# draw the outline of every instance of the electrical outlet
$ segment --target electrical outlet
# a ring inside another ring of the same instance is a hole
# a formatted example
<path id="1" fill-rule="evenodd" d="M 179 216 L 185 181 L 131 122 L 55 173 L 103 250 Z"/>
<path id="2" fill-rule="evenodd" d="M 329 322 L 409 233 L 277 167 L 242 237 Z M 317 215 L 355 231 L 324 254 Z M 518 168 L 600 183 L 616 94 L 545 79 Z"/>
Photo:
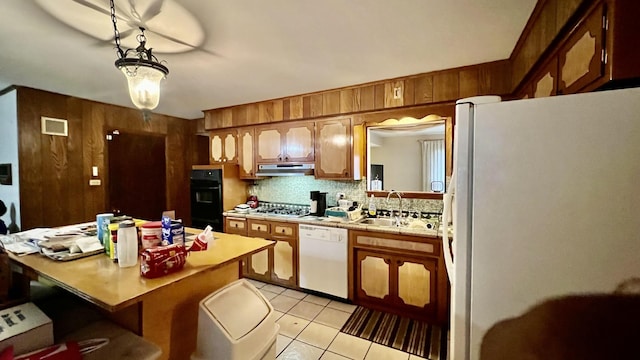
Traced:
<path id="1" fill-rule="evenodd" d="M 101 180 L 99 179 L 90 179 L 89 181 L 89 185 L 92 186 L 100 186 L 101 184 Z"/>

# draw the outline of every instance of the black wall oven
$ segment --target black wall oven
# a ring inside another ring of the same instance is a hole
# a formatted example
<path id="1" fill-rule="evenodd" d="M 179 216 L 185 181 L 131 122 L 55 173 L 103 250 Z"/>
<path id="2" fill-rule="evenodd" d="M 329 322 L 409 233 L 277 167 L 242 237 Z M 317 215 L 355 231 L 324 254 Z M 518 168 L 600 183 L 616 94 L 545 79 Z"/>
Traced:
<path id="1" fill-rule="evenodd" d="M 209 224 L 215 232 L 222 232 L 223 227 L 222 206 L 222 169 L 194 169 L 191 173 L 191 204 L 192 226 L 196 228 L 204 229 Z"/>

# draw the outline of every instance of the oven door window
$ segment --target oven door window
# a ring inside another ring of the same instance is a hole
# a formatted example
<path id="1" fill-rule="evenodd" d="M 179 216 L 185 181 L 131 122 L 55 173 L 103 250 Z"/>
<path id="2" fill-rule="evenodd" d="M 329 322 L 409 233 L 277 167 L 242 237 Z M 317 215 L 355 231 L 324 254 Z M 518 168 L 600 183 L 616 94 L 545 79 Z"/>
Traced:
<path id="1" fill-rule="evenodd" d="M 212 191 L 210 190 L 196 190 L 195 193 L 195 199 L 196 203 L 203 204 L 210 204 L 214 203 L 214 195 Z"/>
<path id="2" fill-rule="evenodd" d="M 220 185 L 216 182 L 207 182 L 206 183 L 200 182 L 193 182 L 191 191 L 192 209 L 192 217 L 204 219 L 213 219 L 221 215 L 222 209 L 222 197 Z"/>

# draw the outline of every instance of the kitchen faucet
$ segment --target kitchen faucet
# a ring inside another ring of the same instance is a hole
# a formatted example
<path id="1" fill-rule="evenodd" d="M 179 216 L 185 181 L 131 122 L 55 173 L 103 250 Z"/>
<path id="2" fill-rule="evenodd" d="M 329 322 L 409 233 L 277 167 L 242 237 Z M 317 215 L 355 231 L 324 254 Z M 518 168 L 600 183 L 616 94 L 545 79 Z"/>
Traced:
<path id="1" fill-rule="evenodd" d="M 389 200 L 392 194 L 398 195 L 397 196 L 399 201 L 398 214 L 395 218 L 395 222 L 398 227 L 402 225 L 401 221 L 402 217 L 402 210 L 403 212 L 402 205 L 402 201 L 401 192 L 395 191 L 396 190 L 391 190 L 388 194 L 386 201 L 387 207 L 388 207 Z"/>

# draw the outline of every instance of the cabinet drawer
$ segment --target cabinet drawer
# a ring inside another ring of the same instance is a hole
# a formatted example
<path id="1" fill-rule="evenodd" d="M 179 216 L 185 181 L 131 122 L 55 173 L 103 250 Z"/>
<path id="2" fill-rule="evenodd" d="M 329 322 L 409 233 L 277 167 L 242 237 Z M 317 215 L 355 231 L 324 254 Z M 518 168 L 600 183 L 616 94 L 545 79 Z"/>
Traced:
<path id="1" fill-rule="evenodd" d="M 353 231 L 353 246 L 357 247 L 375 249 L 383 249 L 392 250 L 415 255 L 440 256 L 441 252 L 441 246 L 438 239 L 414 237 L 403 235 L 391 235 L 369 232 L 357 232 Z"/>
<path id="2" fill-rule="evenodd" d="M 253 220 L 249 220 L 248 223 L 248 234 L 251 236 L 264 237 L 268 237 L 270 233 L 270 224 L 267 222 L 257 221 Z"/>
<path id="3" fill-rule="evenodd" d="M 228 223 L 228 227 L 233 229 L 242 230 L 246 229 L 246 221 L 242 220 L 229 220 Z"/>
<path id="4" fill-rule="evenodd" d="M 225 218 L 225 233 L 236 234 L 246 236 L 247 234 L 247 227 L 245 219 L 237 218 Z"/>
<path id="5" fill-rule="evenodd" d="M 295 238 L 297 234 L 297 224 L 281 223 L 271 223 L 271 233 L 274 237 L 283 238 L 281 237 L 291 238 Z"/>

